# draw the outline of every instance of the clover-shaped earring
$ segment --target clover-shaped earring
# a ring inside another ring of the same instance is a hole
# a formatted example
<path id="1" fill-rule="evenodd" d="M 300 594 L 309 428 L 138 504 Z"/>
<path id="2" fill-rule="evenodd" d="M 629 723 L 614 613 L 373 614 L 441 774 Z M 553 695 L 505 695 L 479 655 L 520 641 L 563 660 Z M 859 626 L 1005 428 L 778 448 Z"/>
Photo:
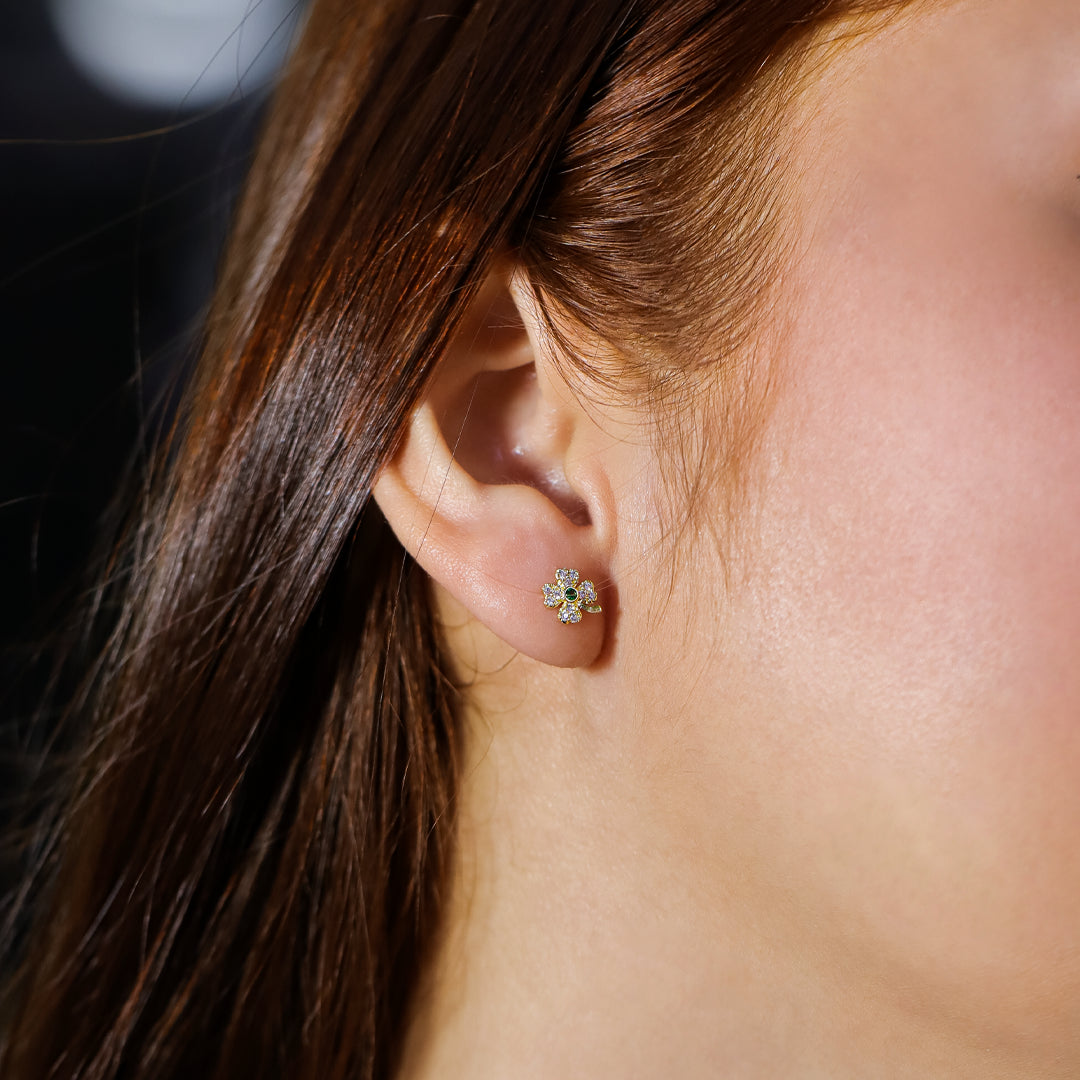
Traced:
<path id="1" fill-rule="evenodd" d="M 555 574 L 556 584 L 543 584 L 544 605 L 549 608 L 559 608 L 558 617 L 563 624 L 573 624 L 581 621 L 583 609 L 587 613 L 599 614 L 603 610 L 597 602 L 597 594 L 594 582 L 587 580 L 579 581 L 579 574 L 576 569 L 557 569 Z"/>

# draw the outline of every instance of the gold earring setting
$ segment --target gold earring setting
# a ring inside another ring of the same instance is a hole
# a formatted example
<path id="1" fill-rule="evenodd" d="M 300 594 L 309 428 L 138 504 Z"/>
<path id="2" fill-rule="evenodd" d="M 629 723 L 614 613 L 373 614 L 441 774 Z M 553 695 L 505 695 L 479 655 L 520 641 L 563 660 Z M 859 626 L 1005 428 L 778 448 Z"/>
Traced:
<path id="1" fill-rule="evenodd" d="M 583 612 L 598 614 L 603 610 L 597 602 L 597 594 L 594 582 L 587 580 L 580 580 L 578 570 L 562 568 L 555 571 L 556 584 L 543 584 L 544 605 L 549 608 L 559 608 L 558 619 L 565 625 L 581 622 Z"/>

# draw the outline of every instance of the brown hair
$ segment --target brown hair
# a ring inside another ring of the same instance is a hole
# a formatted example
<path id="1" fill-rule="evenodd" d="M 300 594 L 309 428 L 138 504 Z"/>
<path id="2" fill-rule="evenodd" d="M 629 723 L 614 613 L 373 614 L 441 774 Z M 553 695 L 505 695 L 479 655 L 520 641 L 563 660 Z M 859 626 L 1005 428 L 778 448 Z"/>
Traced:
<path id="1" fill-rule="evenodd" d="M 6 914 L 8 957 L 35 897 L 37 916 L 7 998 L 11 1013 L 0 1068 L 5 1077 L 390 1076 L 398 1053 L 407 1003 L 439 914 L 440 889 L 452 845 L 456 691 L 428 605 L 425 580 L 391 535 L 368 494 L 496 252 L 514 250 L 548 309 L 598 332 L 627 359 L 620 388 L 660 392 L 691 365 L 676 345 L 692 339 L 725 356 L 768 269 L 771 131 L 760 121 L 785 56 L 840 5 L 832 0 L 318 0 L 278 92 L 242 204 L 187 405 L 124 550 L 130 578 L 108 647 L 87 684 L 80 752 L 63 800 L 38 828 L 24 889 Z"/>

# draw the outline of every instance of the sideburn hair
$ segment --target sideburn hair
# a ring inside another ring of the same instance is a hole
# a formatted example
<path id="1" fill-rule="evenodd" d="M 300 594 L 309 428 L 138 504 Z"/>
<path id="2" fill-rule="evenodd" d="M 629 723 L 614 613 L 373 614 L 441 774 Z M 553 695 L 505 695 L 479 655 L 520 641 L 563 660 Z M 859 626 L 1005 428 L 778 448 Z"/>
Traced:
<path id="1" fill-rule="evenodd" d="M 780 64 L 826 20 L 852 7 L 830 0 L 317 0 L 274 100 L 239 210 L 186 401 L 108 570 L 123 583 L 107 644 L 64 718 L 77 752 L 27 841 L 24 883 L 1 912 L 6 981 L 0 1073 L 9 1080 L 279 1076 L 302 1080 L 393 1076 L 411 994 L 435 930 L 454 841 L 458 693 L 428 601 L 427 581 L 390 532 L 369 495 L 497 252 L 514 251 L 548 310 L 597 332 L 628 359 L 614 386 L 656 395 L 679 374 L 677 341 L 731 338 L 745 324 L 771 238 L 766 134 L 755 124 Z"/>

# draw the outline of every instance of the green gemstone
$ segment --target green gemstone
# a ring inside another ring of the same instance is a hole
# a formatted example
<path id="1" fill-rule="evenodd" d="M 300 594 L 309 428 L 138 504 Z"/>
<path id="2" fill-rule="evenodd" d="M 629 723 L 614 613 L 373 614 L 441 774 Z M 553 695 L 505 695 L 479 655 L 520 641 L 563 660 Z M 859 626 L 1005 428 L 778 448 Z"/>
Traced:
<path id="1" fill-rule="evenodd" d="M 574 587 L 569 587 L 564 590 L 564 596 L 567 602 L 575 602 L 578 598 L 578 592 Z"/>

